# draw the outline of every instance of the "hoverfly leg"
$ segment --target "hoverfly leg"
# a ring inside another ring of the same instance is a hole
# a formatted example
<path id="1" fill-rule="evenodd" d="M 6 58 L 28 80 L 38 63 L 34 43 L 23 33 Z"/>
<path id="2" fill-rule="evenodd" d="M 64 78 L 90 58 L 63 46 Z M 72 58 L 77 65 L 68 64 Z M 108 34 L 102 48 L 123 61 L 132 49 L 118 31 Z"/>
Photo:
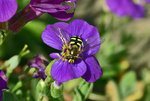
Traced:
<path id="1" fill-rule="evenodd" d="M 97 45 L 94 45 L 83 50 L 82 52 L 84 52 L 92 48 L 94 48 L 98 46 L 100 46 L 100 44 L 95 44 Z"/>

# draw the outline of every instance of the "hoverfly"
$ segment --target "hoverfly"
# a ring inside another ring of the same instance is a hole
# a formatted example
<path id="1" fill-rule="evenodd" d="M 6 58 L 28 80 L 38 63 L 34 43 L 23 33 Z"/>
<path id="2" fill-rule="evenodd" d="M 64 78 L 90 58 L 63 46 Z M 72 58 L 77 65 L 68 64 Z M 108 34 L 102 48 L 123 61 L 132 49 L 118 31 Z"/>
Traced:
<path id="1" fill-rule="evenodd" d="M 62 43 L 63 44 L 62 51 L 60 56 L 63 60 L 68 61 L 70 62 L 68 63 L 74 63 L 75 60 L 79 58 L 82 58 L 83 51 L 84 52 L 90 49 L 95 47 L 99 47 L 100 45 L 100 43 L 97 43 L 97 44 L 93 46 L 89 46 L 89 43 L 93 43 L 94 41 L 99 40 L 97 37 L 92 37 L 88 38 L 85 40 L 82 39 L 82 35 L 81 33 L 78 37 L 77 35 L 71 36 L 68 35 L 67 32 L 63 31 L 63 29 L 57 28 L 56 28 L 52 26 L 53 30 L 55 30 L 54 34 L 55 32 L 55 34 L 59 39 Z"/>

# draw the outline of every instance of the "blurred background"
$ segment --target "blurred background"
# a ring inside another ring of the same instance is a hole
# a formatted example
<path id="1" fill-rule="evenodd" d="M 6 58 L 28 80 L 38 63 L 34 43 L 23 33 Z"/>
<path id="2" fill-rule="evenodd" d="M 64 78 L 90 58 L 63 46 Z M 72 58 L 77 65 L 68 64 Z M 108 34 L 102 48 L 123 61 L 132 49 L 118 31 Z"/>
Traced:
<path id="1" fill-rule="evenodd" d="M 102 44 L 101 42 L 101 47 L 99 51 L 95 56 L 96 56 L 103 70 L 103 76 L 98 80 L 94 83 L 94 87 L 87 100 L 88 101 L 150 101 L 150 40 L 150 4 L 144 4 L 146 12 L 145 17 L 138 19 L 132 19 L 128 17 L 121 18 L 110 12 L 106 4 L 106 0 L 78 0 L 77 6 L 74 17 L 71 19 L 83 19 L 88 22 L 88 23 L 97 27 L 99 31 L 101 38 Z M 24 27 L 19 33 L 15 34 L 9 33 L 5 41 L 1 47 L 0 45 L 0 66 L 7 60 L 13 56 L 19 53 L 25 44 L 27 44 L 31 52 L 20 60 L 19 66 L 15 70 L 11 77 L 12 78 L 9 82 L 10 87 L 16 84 L 18 77 L 23 71 L 22 69 L 27 65 L 28 61 L 32 59 L 34 55 L 40 54 L 44 55 L 48 60 L 51 60 L 49 56 L 51 52 L 58 51 L 51 48 L 42 42 L 41 37 L 41 32 L 45 29 L 47 24 L 52 24 L 59 21 L 47 14 L 45 14 L 35 20 L 31 21 L 27 24 Z M 74 89 L 82 79 L 76 79 L 65 83 L 64 94 L 65 101 L 72 101 Z M 30 101 L 36 101 L 34 86 L 38 80 L 32 80 L 21 88 L 25 96 L 31 96 Z M 19 6 L 18 11 L 24 8 L 30 1 L 28 0 L 18 0 L 18 4 Z M 31 88 L 32 92 L 25 88 Z M 26 99 L 18 101 L 26 101 Z"/>

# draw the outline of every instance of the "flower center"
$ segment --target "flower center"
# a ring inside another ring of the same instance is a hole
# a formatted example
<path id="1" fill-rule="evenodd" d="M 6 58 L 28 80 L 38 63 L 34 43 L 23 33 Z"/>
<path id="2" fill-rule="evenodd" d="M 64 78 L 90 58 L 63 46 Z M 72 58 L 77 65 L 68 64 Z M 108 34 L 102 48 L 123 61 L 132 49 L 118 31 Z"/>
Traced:
<path id="1" fill-rule="evenodd" d="M 82 53 L 82 48 L 81 50 L 82 43 L 82 39 L 78 36 L 72 36 L 70 39 L 70 40 L 69 44 L 66 44 L 64 45 L 62 50 L 63 50 L 61 53 L 62 56 L 60 56 L 63 60 L 68 61 L 70 63 L 74 63 L 76 59 L 81 58 L 79 55 Z"/>

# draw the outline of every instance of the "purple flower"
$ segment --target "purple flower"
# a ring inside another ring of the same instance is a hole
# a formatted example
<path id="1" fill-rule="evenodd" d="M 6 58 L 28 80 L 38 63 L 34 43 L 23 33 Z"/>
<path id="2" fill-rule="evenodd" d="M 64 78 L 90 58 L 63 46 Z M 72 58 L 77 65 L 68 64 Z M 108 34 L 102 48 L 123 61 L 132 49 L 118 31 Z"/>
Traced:
<path id="1" fill-rule="evenodd" d="M 145 0 L 145 2 L 150 3 L 150 0 Z"/>
<path id="2" fill-rule="evenodd" d="M 76 19 L 78 20 L 74 20 L 69 24 L 63 22 L 59 22 L 52 25 L 48 25 L 42 34 L 42 39 L 44 43 L 56 49 L 61 51 L 61 53 L 53 53 L 49 55 L 51 56 L 49 57 L 59 59 L 53 63 L 51 70 L 51 74 L 54 79 L 59 82 L 65 82 L 69 80 L 74 79 L 81 77 L 87 81 L 88 82 L 94 82 L 101 77 L 103 73 L 101 68 L 97 60 L 93 55 L 99 50 L 100 46 L 100 37 L 98 31 L 94 26 L 90 25 L 86 22 L 82 20 Z"/>
<path id="3" fill-rule="evenodd" d="M 1 69 L 0 71 L 0 101 L 1 101 L 3 94 L 2 90 L 5 89 L 9 89 L 7 87 L 7 83 L 8 79 L 5 74 Z"/>
<path id="4" fill-rule="evenodd" d="M 16 0 L 0 0 L 0 22 L 4 22 L 10 19 L 16 12 L 17 8 L 17 4 Z"/>
<path id="5" fill-rule="evenodd" d="M 64 21 L 66 21 L 73 17 L 74 12 L 70 13 L 65 12 L 69 10 L 72 8 L 70 5 L 62 5 L 62 3 L 66 2 L 70 2 L 74 3 L 74 5 L 76 4 L 76 0 L 31 0 L 31 6 L 37 10 L 37 11 L 41 11 L 43 13 L 48 13 L 53 16 L 57 19 Z"/>
<path id="6" fill-rule="evenodd" d="M 144 8 L 143 6 L 139 4 L 135 4 L 132 0 L 107 0 L 107 4 L 110 10 L 117 15 L 121 17 L 127 16 L 131 16 L 133 18 L 139 18 L 144 17 L 145 13 Z"/>
<path id="7" fill-rule="evenodd" d="M 13 32 L 17 32 L 21 30 L 24 25 L 28 22 L 35 19 L 40 16 L 44 13 L 46 13 L 50 14 L 50 15 L 55 17 L 55 18 L 60 20 L 65 21 L 69 20 L 74 14 L 74 12 L 76 4 L 76 0 L 31 0 L 30 4 L 28 5 L 21 11 L 12 18 L 9 22 L 9 27 Z M 63 5 L 62 3 L 70 3 L 74 4 L 74 7 L 70 6 L 72 5 L 67 4 Z M 73 12 L 69 13 L 66 12 L 72 9 L 74 9 Z"/>
<path id="8" fill-rule="evenodd" d="M 34 59 L 29 61 L 29 66 L 32 68 L 36 68 L 38 72 L 32 76 L 35 78 L 40 78 L 44 80 L 45 80 L 46 77 L 45 72 L 45 68 L 48 64 L 48 62 L 42 55 L 38 55 L 34 57 Z"/>

